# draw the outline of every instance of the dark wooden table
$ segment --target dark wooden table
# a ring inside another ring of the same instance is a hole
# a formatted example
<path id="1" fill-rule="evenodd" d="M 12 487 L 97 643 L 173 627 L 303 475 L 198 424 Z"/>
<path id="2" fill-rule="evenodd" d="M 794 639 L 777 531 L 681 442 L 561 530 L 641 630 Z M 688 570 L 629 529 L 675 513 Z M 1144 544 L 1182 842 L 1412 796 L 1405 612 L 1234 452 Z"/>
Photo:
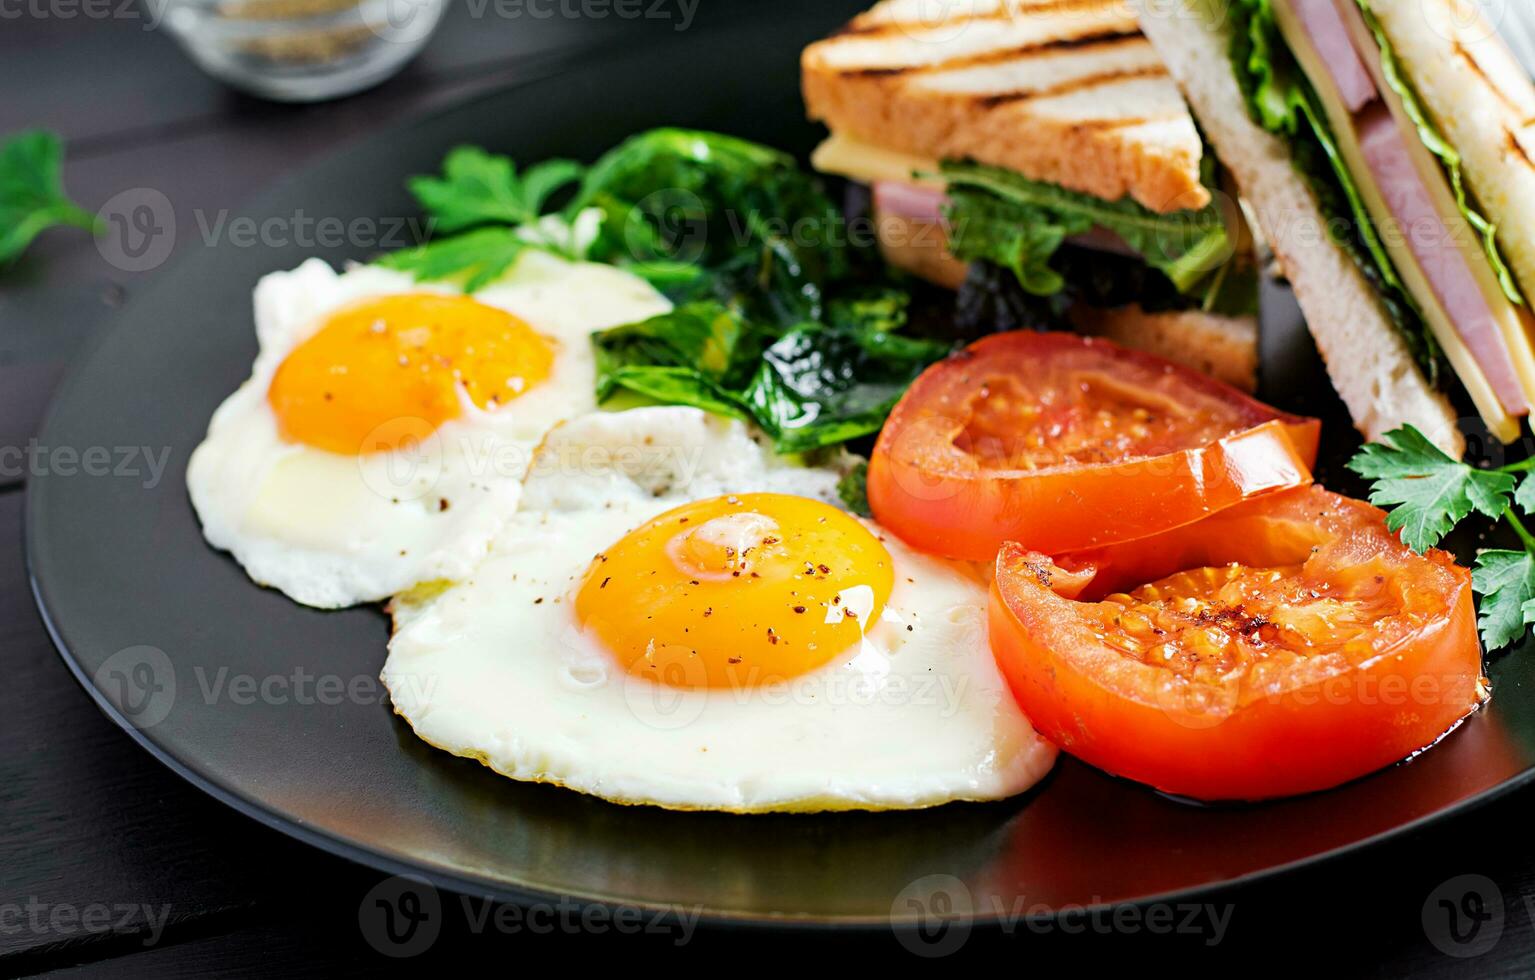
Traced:
<path id="1" fill-rule="evenodd" d="M 382 875 L 308 848 L 230 811 L 160 766 L 98 712 L 60 663 L 32 605 L 20 547 L 26 467 L 18 467 L 60 373 L 92 332 L 112 329 L 117 310 L 157 274 L 123 272 L 109 264 L 85 235 L 55 231 L 0 277 L 0 946 L 0 974 L 75 971 L 106 975 L 345 974 L 457 964 L 539 970 L 549 952 L 629 958 L 647 953 L 804 968 L 817 957 L 910 956 L 890 933 L 785 935 L 720 930 L 631 934 L 552 917 L 522 918 L 442 895 L 442 935 L 418 958 L 383 957 L 359 919 Z M 279 106 L 233 94 L 204 76 L 130 5 L 0 1 L 0 134 L 34 124 L 54 128 L 69 140 L 66 184 L 92 210 L 126 189 L 151 188 L 166 194 L 180 216 L 234 214 L 249 195 L 354 137 L 497 86 L 673 32 L 681 26 L 682 5 L 661 4 L 670 19 L 589 16 L 607 5 L 459 3 L 427 51 L 395 79 L 366 94 L 321 106 Z M 1535 791 L 1527 791 L 1402 840 L 1267 884 L 1226 890 L 1210 898 L 1232 914 L 1225 934 L 1158 934 L 1104 924 L 971 935 L 960 952 L 1004 954 L 1017 970 L 1163 963 L 1200 973 L 1290 965 L 1322 975 L 1523 976 L 1535 972 L 1535 841 L 1527 822 Z M 1501 938 L 1477 957 L 1445 940 L 1434 889 L 1465 873 L 1488 876 L 1502 902 Z M 700 34 L 742 18 L 802 15 L 826 21 L 827 7 L 704 0 L 687 28 Z M 184 216 L 177 251 L 202 247 L 196 228 Z"/>

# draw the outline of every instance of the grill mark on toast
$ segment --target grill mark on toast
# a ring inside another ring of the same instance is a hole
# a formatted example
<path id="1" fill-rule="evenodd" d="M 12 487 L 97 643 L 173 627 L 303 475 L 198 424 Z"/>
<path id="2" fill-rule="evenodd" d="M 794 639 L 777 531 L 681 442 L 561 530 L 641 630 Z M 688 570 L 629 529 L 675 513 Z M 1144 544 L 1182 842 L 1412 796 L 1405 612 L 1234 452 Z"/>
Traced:
<path id="1" fill-rule="evenodd" d="M 1118 119 L 1087 120 L 1071 124 L 1070 129 L 1078 131 L 1104 131 L 1122 128 L 1128 128 L 1150 123 L 1161 117 L 1129 117 Z"/>
<path id="2" fill-rule="evenodd" d="M 1166 77 L 1168 73 L 1164 65 L 1142 68 L 1097 73 L 1038 89 L 973 96 L 968 96 L 985 108 L 995 108 L 1003 105 L 1059 96 L 1091 88 L 1101 87 L 1116 82 L 1143 78 Z"/>
<path id="3" fill-rule="evenodd" d="M 1508 109 L 1515 113 L 1522 113 L 1521 107 L 1501 89 L 1485 71 L 1470 51 L 1463 46 L 1459 41 L 1453 43 L 1453 51 L 1484 83 Z"/>
<path id="4" fill-rule="evenodd" d="M 931 74 L 966 68 L 980 67 L 1047 55 L 1052 53 L 1101 47 L 1109 48 L 1144 41 L 1144 35 L 1137 29 L 1102 31 L 1073 38 L 1063 38 L 1032 44 L 985 52 L 931 64 L 849 69 L 835 73 L 847 77 L 886 78 L 908 75 Z"/>
<path id="5" fill-rule="evenodd" d="M 996 10 L 981 14 L 973 14 L 951 20 L 935 20 L 931 22 L 909 21 L 870 21 L 859 23 L 863 18 L 855 18 L 836 30 L 828 37 L 877 37 L 917 32 L 974 21 L 1007 21 L 1020 20 L 1045 14 L 1073 11 L 1087 13 L 1114 8 L 1116 0 L 1045 0 L 1045 2 L 1017 6 L 1005 4 Z"/>
<path id="6" fill-rule="evenodd" d="M 1511 130 L 1505 128 L 1508 146 L 1511 151 L 1519 157 L 1527 167 L 1535 171 L 1535 162 L 1527 152 L 1519 141 L 1516 134 Z"/>

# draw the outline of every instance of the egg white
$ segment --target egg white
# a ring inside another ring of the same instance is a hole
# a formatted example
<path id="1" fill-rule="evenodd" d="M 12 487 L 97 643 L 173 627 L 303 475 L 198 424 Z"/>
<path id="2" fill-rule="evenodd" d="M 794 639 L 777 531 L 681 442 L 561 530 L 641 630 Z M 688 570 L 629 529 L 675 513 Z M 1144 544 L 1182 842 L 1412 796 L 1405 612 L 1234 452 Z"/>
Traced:
<path id="1" fill-rule="evenodd" d="M 464 397 L 463 412 L 415 447 L 352 457 L 284 441 L 266 396 L 274 373 L 288 354 L 320 327 L 331 312 L 361 299 L 408 292 L 455 292 L 450 285 L 417 282 L 407 274 L 376 266 L 359 266 L 339 274 L 318 258 L 263 278 L 254 292 L 258 353 L 251 376 L 214 414 L 207 437 L 190 458 L 187 487 L 209 543 L 232 554 L 256 582 L 279 589 L 301 603 L 326 609 L 381 600 L 424 581 L 463 577 L 483 556 L 488 543 L 516 505 L 532 449 L 554 423 L 595 408 L 592 331 L 664 313 L 671 305 L 643 280 L 610 266 L 570 262 L 530 249 L 504 278 L 474 294 L 480 302 L 511 311 L 556 345 L 556 356 L 548 379 L 495 411 L 481 410 Z"/>
<path id="2" fill-rule="evenodd" d="M 667 687 L 627 673 L 574 619 L 574 594 L 591 559 L 639 525 L 680 503 L 727 493 L 778 492 L 837 502 L 837 469 L 798 466 L 778 459 L 742 425 L 687 408 L 663 407 L 584 416 L 554 429 L 541 449 L 527 480 L 521 510 L 501 529 L 486 560 L 463 582 L 399 597 L 392 606 L 396 629 L 382 676 L 398 711 L 429 744 L 477 760 L 514 779 L 556 783 L 617 802 L 740 812 L 912 808 L 959 800 L 993 800 L 1021 792 L 1047 773 L 1055 756 L 1016 706 L 992 658 L 986 640 L 986 589 L 974 568 L 917 554 L 871 523 L 894 561 L 895 584 L 884 614 L 859 644 L 797 679 L 757 688 L 690 690 Z"/>

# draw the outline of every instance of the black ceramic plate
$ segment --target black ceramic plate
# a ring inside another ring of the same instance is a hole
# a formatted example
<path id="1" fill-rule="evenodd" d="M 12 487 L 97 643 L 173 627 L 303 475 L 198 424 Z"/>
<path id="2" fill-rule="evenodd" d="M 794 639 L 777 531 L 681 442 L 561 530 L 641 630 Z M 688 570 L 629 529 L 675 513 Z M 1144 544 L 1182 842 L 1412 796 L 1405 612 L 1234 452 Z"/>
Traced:
<path id="1" fill-rule="evenodd" d="M 205 547 L 184 490 L 184 466 L 217 404 L 247 375 L 254 352 L 249 293 L 258 276 L 318 254 L 334 263 L 367 255 L 367 248 L 204 249 L 156 282 L 74 371 L 57 398 L 40 440 L 47 447 L 166 447 L 171 461 L 158 486 L 136 476 L 44 475 L 30 488 L 27 539 L 38 600 L 65 660 L 102 707 L 163 762 L 233 807 L 318 846 L 382 868 L 416 873 L 441 886 L 516 899 L 545 896 L 700 909 L 707 916 L 740 920 L 886 923 L 901 889 L 926 874 L 951 874 L 969 889 L 980 911 L 1123 903 L 1268 873 L 1373 841 L 1499 793 L 1526 778 L 1535 764 L 1535 679 L 1528 656 L 1508 657 L 1491 669 L 1497 693 L 1490 707 L 1419 759 L 1327 793 L 1262 806 L 1207 808 L 1172 801 L 1064 758 L 1046 783 L 1019 800 L 908 813 L 746 817 L 618 807 L 552 787 L 517 784 L 422 744 L 394 717 L 376 682 L 388 626 L 378 611 L 314 612 L 250 584 L 232 560 Z M 472 141 L 529 161 L 557 155 L 590 159 L 629 133 L 665 123 L 715 128 L 805 153 L 819 134 L 804 118 L 797 93 L 797 54 L 803 43 L 835 26 L 848 11 L 810 3 L 786 6 L 770 27 L 697 35 L 501 93 L 347 151 L 277 190 L 247 210 L 252 216 L 381 217 L 415 214 L 401 186 L 404 175 L 433 171 L 451 145 Z M 1351 437 L 1294 316 L 1268 323 L 1268 395 L 1283 405 L 1327 414 L 1331 441 L 1324 476 L 1338 479 Z"/>

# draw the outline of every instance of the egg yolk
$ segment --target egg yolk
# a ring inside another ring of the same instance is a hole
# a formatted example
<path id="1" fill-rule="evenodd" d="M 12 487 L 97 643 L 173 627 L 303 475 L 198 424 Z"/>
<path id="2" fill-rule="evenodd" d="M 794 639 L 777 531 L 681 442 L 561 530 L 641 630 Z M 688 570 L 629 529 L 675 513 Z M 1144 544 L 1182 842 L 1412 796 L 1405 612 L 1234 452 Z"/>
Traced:
<path id="1" fill-rule="evenodd" d="M 465 296 L 419 293 L 372 298 L 343 308 L 331 315 L 316 333 L 294 349 L 277 369 L 267 393 L 283 439 L 350 456 L 393 450 L 463 413 L 463 395 L 481 409 L 494 409 L 547 380 L 554 358 L 554 345 L 515 315 Z"/>
<path id="2" fill-rule="evenodd" d="M 734 495 L 692 502 L 665 513 L 627 535 L 592 561 L 576 597 L 576 617 L 630 672 L 677 687 L 754 687 L 803 674 L 854 648 L 883 611 L 893 585 L 892 560 L 880 540 L 853 517 L 825 503 L 802 497 L 767 493 Z"/>

